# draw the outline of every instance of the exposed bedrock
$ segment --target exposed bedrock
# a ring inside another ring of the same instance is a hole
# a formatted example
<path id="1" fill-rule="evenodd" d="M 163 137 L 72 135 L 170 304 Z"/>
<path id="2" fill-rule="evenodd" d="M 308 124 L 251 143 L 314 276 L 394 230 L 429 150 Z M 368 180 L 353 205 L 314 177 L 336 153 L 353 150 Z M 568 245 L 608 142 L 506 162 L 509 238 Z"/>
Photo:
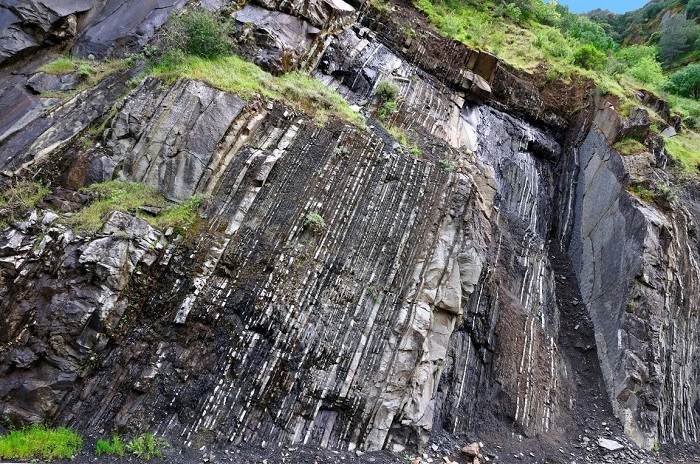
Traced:
<path id="1" fill-rule="evenodd" d="M 1 0 L 0 5 L 0 66 L 36 51 L 43 47 L 62 43 L 76 36 L 78 24 L 77 17 L 95 7 L 99 2 L 95 0 L 79 0 L 68 2 L 57 0 L 32 0 L 28 1 L 8 0 Z"/>
<path id="2" fill-rule="evenodd" d="M 453 329 L 482 272 L 484 250 L 489 246 L 494 182 L 487 169 L 475 162 L 456 173 L 446 173 L 438 164 L 393 154 L 380 139 L 348 126 L 335 125 L 322 129 L 276 105 L 262 109 L 199 83 L 182 81 L 164 90 L 158 81 L 145 80 L 113 120 L 105 148 L 93 161 L 107 171 L 104 175 L 149 182 L 177 199 L 198 191 L 212 193 L 211 237 L 204 239 L 196 258 L 201 268 L 194 274 L 176 261 L 165 280 L 141 305 L 136 315 L 157 315 L 158 323 L 127 319 L 123 328 L 131 348 L 116 342 L 86 357 L 97 360 L 90 376 L 67 380 L 68 393 L 52 400 L 63 407 L 45 414 L 86 428 L 100 426 L 147 428 L 181 436 L 190 444 L 199 441 L 203 430 L 214 430 L 218 439 L 291 443 L 310 442 L 333 447 L 368 448 L 419 446 L 427 442 L 433 422 L 434 398 Z M 317 232 L 305 226 L 305 216 L 313 211 L 323 215 L 327 228 Z M 29 362 L 12 374 L 26 381 L 40 372 Z M 73 296 L 62 294 L 71 308 Z"/>
<path id="3" fill-rule="evenodd" d="M 182 79 L 169 84 L 148 77 L 131 91 L 126 84 L 135 71 L 116 73 L 95 87 L 63 102 L 34 95 L 47 85 L 71 85 L 36 73 L 37 61 L 9 79 L 1 94 L 0 135 L 0 169 L 6 179 L 31 173 L 73 190 L 93 182 L 115 179 L 147 183 L 175 202 L 206 193 L 206 224 L 192 241 L 175 241 L 130 215 L 116 213 L 95 236 L 75 236 L 46 207 L 0 233 L 0 324 L 8 328 L 0 340 L 0 413 L 18 423 L 56 420 L 85 430 L 152 431 L 198 448 L 213 441 L 282 444 L 310 443 L 332 449 L 421 449 L 437 429 L 474 437 L 486 423 L 526 436 L 560 433 L 577 402 L 576 353 L 561 342 L 566 319 L 581 302 L 591 316 L 607 396 L 626 433 L 645 448 L 659 441 L 697 441 L 698 409 L 698 206 L 689 193 L 679 202 L 644 203 L 626 190 L 631 178 L 665 181 L 663 143 L 650 140 L 651 153 L 623 158 L 610 147 L 623 134 L 648 140 L 649 116 L 636 108 L 626 120 L 599 99 L 575 125 L 571 116 L 583 106 L 586 86 L 544 88 L 489 55 L 429 34 L 411 39 L 371 11 L 352 27 L 359 1 L 259 2 L 236 12 L 237 25 L 254 35 L 247 54 L 271 70 L 305 68 L 372 119 L 378 116 L 377 84 L 386 79 L 397 86 L 397 112 L 383 122 L 405 133 L 420 154 L 414 154 L 371 119 L 364 130 L 333 119 L 323 126 L 277 102 L 248 101 L 202 83 Z M 110 2 L 80 9 L 74 52 L 102 57 L 138 50 L 182 1 Z M 576 303 L 560 307 L 562 270 L 570 261 L 576 276 Z M 325 227 L 311 225 L 309 214 L 321 215 Z M 98 137 L 88 131 L 104 122 L 105 132 Z M 77 143 L 83 137 L 96 139 L 90 147 Z M 58 19 L 45 21 L 48 35 Z M 33 38 L 37 48 L 49 35 Z M 35 11 L 47 1 L 28 4 Z"/>
<path id="4" fill-rule="evenodd" d="M 698 437 L 698 390 L 692 386 L 698 383 L 697 345 L 698 341 L 697 286 L 699 272 L 696 230 L 698 211 L 695 202 L 689 197 L 674 203 L 671 208 L 641 201 L 626 190 L 630 174 L 638 177 L 640 173 L 625 169 L 639 165 L 611 149 L 609 108 L 600 105 L 593 111 L 591 130 L 581 133 L 575 145 L 568 150 L 569 165 L 562 183 L 570 183 L 560 230 L 568 247 L 579 282 L 581 294 L 593 321 L 600 362 L 613 410 L 622 423 L 626 434 L 642 447 L 651 448 L 656 442 L 696 441 Z M 643 174 L 657 177 L 658 183 L 666 180 L 663 171 L 654 171 L 654 156 L 650 155 Z M 623 128 L 630 125 L 630 121 L 623 121 Z"/>

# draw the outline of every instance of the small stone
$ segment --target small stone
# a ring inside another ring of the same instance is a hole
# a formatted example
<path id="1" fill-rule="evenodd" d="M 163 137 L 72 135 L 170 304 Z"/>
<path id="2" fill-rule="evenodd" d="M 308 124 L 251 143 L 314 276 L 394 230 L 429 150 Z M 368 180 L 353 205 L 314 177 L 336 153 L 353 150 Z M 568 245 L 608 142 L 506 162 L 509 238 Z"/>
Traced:
<path id="1" fill-rule="evenodd" d="M 607 439 L 603 438 L 599 438 L 598 441 L 598 445 L 601 447 L 610 451 L 618 451 L 624 449 L 624 445 L 614 440 Z"/>
<path id="2" fill-rule="evenodd" d="M 437 444 L 433 444 L 432 443 L 431 448 L 434 451 L 438 451 L 438 447 L 439 448 Z"/>
<path id="3" fill-rule="evenodd" d="M 157 216 L 162 212 L 162 208 L 152 206 L 144 205 L 145 206 L 140 206 L 138 209 L 143 212 L 152 216 Z"/>
<path id="4" fill-rule="evenodd" d="M 461 449 L 467 456 L 472 457 L 478 456 L 480 450 L 479 443 L 472 443 L 466 446 L 465 446 Z"/>

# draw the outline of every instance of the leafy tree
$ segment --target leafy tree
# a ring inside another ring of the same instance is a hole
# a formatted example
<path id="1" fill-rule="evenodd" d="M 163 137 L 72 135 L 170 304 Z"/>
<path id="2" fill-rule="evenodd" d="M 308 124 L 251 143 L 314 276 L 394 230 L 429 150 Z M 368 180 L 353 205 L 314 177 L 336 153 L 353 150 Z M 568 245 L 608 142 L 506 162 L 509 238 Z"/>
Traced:
<path id="1" fill-rule="evenodd" d="M 683 96 L 691 97 L 695 99 L 700 99 L 700 64 L 694 64 L 688 66 L 672 75 L 667 83 L 666 88 L 673 93 Z"/>
<path id="2" fill-rule="evenodd" d="M 629 69 L 629 73 L 638 80 L 643 83 L 653 83 L 655 84 L 663 82 L 664 78 L 662 71 L 661 65 L 654 57 L 645 56 L 639 60 L 636 64 Z"/>
<path id="3" fill-rule="evenodd" d="M 661 24 L 659 41 L 660 55 L 662 61 L 666 63 L 671 63 L 678 57 L 690 49 L 696 37 L 696 28 L 694 22 L 685 18 L 683 14 L 672 14 L 664 19 Z"/>
<path id="4" fill-rule="evenodd" d="M 586 44 L 579 48 L 574 54 L 574 63 L 586 69 L 599 69 L 603 67 L 607 61 L 607 55 L 590 44 Z"/>
<path id="5" fill-rule="evenodd" d="M 696 18 L 696 17 L 700 16 L 700 0 L 690 0 L 687 5 L 686 10 L 687 14 L 690 19 Z"/>
<path id="6" fill-rule="evenodd" d="M 648 46 L 635 45 L 633 46 L 625 47 L 618 50 L 614 53 L 613 58 L 607 69 L 612 74 L 623 74 L 628 73 L 643 83 L 661 83 L 664 79 L 661 66 L 656 57 L 657 51 L 656 47 Z"/>
<path id="7" fill-rule="evenodd" d="M 566 7 L 559 10 L 562 18 L 561 29 L 570 37 L 577 39 L 583 44 L 590 44 L 602 51 L 609 51 L 615 48 L 615 43 L 602 26 L 594 22 L 587 17 L 570 13 Z"/>

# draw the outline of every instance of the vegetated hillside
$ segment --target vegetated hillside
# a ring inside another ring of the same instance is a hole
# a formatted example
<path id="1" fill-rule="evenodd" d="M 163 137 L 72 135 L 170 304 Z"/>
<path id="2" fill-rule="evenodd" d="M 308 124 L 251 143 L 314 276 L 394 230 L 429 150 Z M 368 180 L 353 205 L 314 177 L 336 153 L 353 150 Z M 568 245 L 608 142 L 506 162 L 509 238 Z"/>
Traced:
<path id="1" fill-rule="evenodd" d="M 695 173 L 700 162 L 700 146 L 695 132 L 700 128 L 700 68 L 692 65 L 700 49 L 696 44 L 698 29 L 693 20 L 700 10 L 696 2 L 653 2 L 641 9 L 621 15 L 598 10 L 586 15 L 571 14 L 568 8 L 553 1 L 545 3 L 539 0 L 497 1 L 480 2 L 468 0 L 463 2 L 435 0 L 415 0 L 415 4 L 439 31 L 471 46 L 489 50 L 511 65 L 538 75 L 546 81 L 561 80 L 575 85 L 587 79 L 593 80 L 601 93 L 613 97 L 622 113 L 627 115 L 630 108 L 641 105 L 651 111 L 654 131 L 674 136 L 668 143 L 669 152 L 688 171 Z M 658 97 L 667 102 L 659 106 Z"/>
<path id="2" fill-rule="evenodd" d="M 658 45 L 662 42 L 663 30 L 668 24 L 669 19 L 673 16 L 691 21 L 696 24 L 700 19 L 700 3 L 696 0 L 652 0 L 642 8 L 621 14 L 616 14 L 606 10 L 597 9 L 589 12 L 587 16 L 602 26 L 616 42 L 625 45 Z M 686 50 L 667 62 L 671 68 L 685 63 L 697 61 L 700 52 L 695 41 L 699 38 L 697 34 L 697 27 L 693 27 L 694 30 L 685 32 L 691 34 L 692 38 L 689 43 L 685 44 Z M 674 25 L 678 29 L 679 24 Z"/>

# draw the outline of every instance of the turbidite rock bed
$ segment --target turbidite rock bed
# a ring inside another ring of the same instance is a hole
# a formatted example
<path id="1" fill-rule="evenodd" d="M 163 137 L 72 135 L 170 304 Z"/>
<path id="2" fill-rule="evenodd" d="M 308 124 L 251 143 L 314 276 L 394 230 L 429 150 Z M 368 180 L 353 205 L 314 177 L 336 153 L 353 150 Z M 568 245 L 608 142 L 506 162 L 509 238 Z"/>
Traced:
<path id="1" fill-rule="evenodd" d="M 7 187 L 20 178 L 40 179 L 54 191 L 30 216 L 8 223 L 0 233 L 0 415 L 10 425 L 40 422 L 70 425 L 93 439 L 100 434 L 154 432 L 175 445 L 167 454 L 171 461 L 400 462 L 405 456 L 470 462 L 458 448 L 472 441 L 484 442 L 483 457 L 495 462 L 685 462 L 694 459 L 700 417 L 698 343 L 698 195 L 692 182 L 679 191 L 679 198 L 646 203 L 627 191 L 631 181 L 668 182 L 666 154 L 644 108 L 623 119 L 590 85 L 543 84 L 488 55 L 434 34 L 411 5 L 396 2 L 388 14 L 353 1 L 261 2 L 242 6 L 214 0 L 192 5 L 231 13 L 247 38 L 240 51 L 273 72 L 299 67 L 335 90 L 368 117 L 366 129 L 332 118 L 322 123 L 282 103 L 243 98 L 195 81 L 133 80 L 143 65 L 116 72 L 95 86 L 67 99 L 45 98 L 36 89 L 47 84 L 57 91 L 72 78 L 50 81 L 37 68 L 65 50 L 84 58 L 118 57 L 141 49 L 184 1 L 58 3 L 0 1 L 4 34 L 0 39 L 0 183 Z M 113 212 L 94 235 L 75 232 L 60 217 L 84 207 L 83 186 L 112 179 L 150 184 L 175 203 L 205 193 L 203 225 L 187 240 L 129 214 Z M 385 122 L 408 133 L 414 148 L 403 146 L 376 121 L 376 85 L 386 79 L 398 86 L 398 111 Z M 629 133 L 646 140 L 650 152 L 623 158 L 611 145 Z M 611 439 L 623 445 L 622 451 L 606 450 L 598 439 Z M 312 227 L 306 219 L 313 212 L 323 217 L 326 227 Z M 422 32 L 407 36 L 405 23 Z"/>

